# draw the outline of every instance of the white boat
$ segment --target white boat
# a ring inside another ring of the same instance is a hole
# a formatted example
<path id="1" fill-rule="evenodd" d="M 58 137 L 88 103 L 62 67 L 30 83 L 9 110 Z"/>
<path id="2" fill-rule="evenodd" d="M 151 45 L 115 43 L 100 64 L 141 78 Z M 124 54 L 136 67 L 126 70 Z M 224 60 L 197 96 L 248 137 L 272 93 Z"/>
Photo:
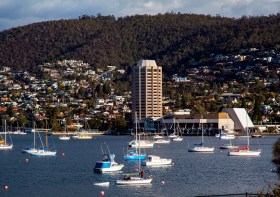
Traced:
<path id="1" fill-rule="evenodd" d="M 260 156 L 261 152 L 260 148 L 259 150 L 250 150 L 249 136 L 249 132 L 248 125 L 246 129 L 247 139 L 247 145 L 241 148 L 230 149 L 227 155 L 230 156 Z M 248 116 L 246 113 L 246 123 L 247 121 L 247 116 Z"/>
<path id="2" fill-rule="evenodd" d="M 33 122 L 33 131 L 34 129 L 33 134 L 33 146 L 27 146 L 26 148 L 22 149 L 22 152 L 25 153 L 29 153 L 29 154 L 37 152 L 38 150 L 36 147 L 36 135 L 35 122 Z"/>
<path id="3" fill-rule="evenodd" d="M 119 179 L 121 180 L 116 180 L 116 184 L 119 185 L 142 185 L 151 184 L 152 180 L 153 180 L 152 177 L 142 178 L 143 177 L 133 176 L 124 176 L 123 180 Z"/>
<path id="4" fill-rule="evenodd" d="M 201 143 L 199 144 L 197 144 L 193 147 L 188 149 L 188 152 L 212 152 L 214 151 L 214 147 L 210 147 L 204 146 L 204 134 L 203 127 L 203 123 L 200 125 L 202 126 L 202 130 L 201 133 L 202 131 Z"/>
<path id="5" fill-rule="evenodd" d="M 110 184 L 110 182 L 100 182 L 98 183 L 93 183 L 93 185 L 100 186 L 109 186 Z"/>
<path id="6" fill-rule="evenodd" d="M 87 140 L 92 139 L 92 135 L 84 134 L 79 135 L 76 139 L 83 140 Z"/>
<path id="7" fill-rule="evenodd" d="M 192 148 L 188 149 L 188 152 L 213 152 L 214 151 L 214 147 L 206 147 L 202 145 L 203 146 L 196 146 Z"/>
<path id="8" fill-rule="evenodd" d="M 22 131 L 18 130 L 16 131 L 14 131 L 13 134 L 18 135 L 24 135 L 28 134 Z"/>
<path id="9" fill-rule="evenodd" d="M 73 139 L 86 140 L 92 139 L 92 135 L 87 134 L 85 131 L 84 133 L 82 132 L 80 133 L 76 134 L 78 135 L 73 135 L 72 137 Z"/>
<path id="10" fill-rule="evenodd" d="M 156 134 L 156 135 L 152 137 L 155 139 L 163 139 L 163 136 Z"/>
<path id="11" fill-rule="evenodd" d="M 144 166 L 156 166 L 171 165 L 172 163 L 172 159 L 161 158 L 158 156 L 152 155 L 148 155 L 148 159 L 144 161 L 142 161 L 141 165 Z"/>
<path id="12" fill-rule="evenodd" d="M 119 185 L 144 185 L 151 184 L 151 183 L 153 179 L 152 177 L 143 178 L 136 176 L 127 176 L 127 177 L 125 176 L 123 180 L 119 179 L 120 180 L 116 180 L 116 184 Z"/>
<path id="13" fill-rule="evenodd" d="M 138 165 L 138 172 L 140 172 L 139 174 L 135 175 L 126 175 L 121 179 L 116 180 L 116 184 L 119 185 L 144 185 L 151 184 L 151 183 L 153 179 L 151 176 L 146 177 L 144 176 L 144 172 L 145 171 L 141 170 L 141 161 L 139 156 Z M 138 146 L 138 153 L 141 154 L 141 146 Z M 136 126 L 137 124 L 137 114 L 135 114 L 135 120 Z M 140 134 L 139 136 L 139 141 L 140 139 Z M 136 132 L 137 130 L 137 126 L 136 127 Z M 137 140 L 137 137 L 136 138 Z"/>
<path id="14" fill-rule="evenodd" d="M 0 150 L 9 150 L 13 148 L 13 145 L 12 140 L 10 135 L 10 139 L 11 143 L 7 143 L 7 131 L 6 124 L 6 120 L 4 120 L 4 142 L 0 144 Z"/>
<path id="15" fill-rule="evenodd" d="M 220 149 L 235 149 L 239 147 L 240 146 L 236 146 L 231 144 L 227 144 L 220 146 Z"/>
<path id="16" fill-rule="evenodd" d="M 174 133 L 170 134 L 168 137 L 171 139 L 176 138 L 178 136 Z"/>
<path id="17" fill-rule="evenodd" d="M 115 162 L 114 157 L 115 159 L 115 155 L 113 154 L 103 154 L 103 157 L 102 161 L 97 161 L 94 168 L 94 172 L 98 173 L 111 172 L 121 171 L 124 166 L 123 164 L 119 164 Z"/>
<path id="18" fill-rule="evenodd" d="M 38 131 L 39 136 L 42 146 L 42 148 L 41 148 L 36 151 L 31 153 L 32 156 L 55 156 L 57 152 L 56 150 L 52 149 L 49 148 L 48 139 L 48 135 L 47 133 L 48 129 L 46 129 L 45 142 L 45 147 L 40 136 L 39 132 Z M 46 120 L 46 127 L 47 125 L 47 118 Z"/>
<path id="19" fill-rule="evenodd" d="M 169 144 L 170 143 L 170 139 L 158 139 L 153 142 L 156 144 Z"/>
<path id="20" fill-rule="evenodd" d="M 176 137 L 171 140 L 176 141 L 183 141 L 183 137 L 179 136 Z"/>
<path id="21" fill-rule="evenodd" d="M 59 136 L 59 139 L 62 140 L 67 141 L 65 140 L 70 140 L 70 136 L 68 134 L 67 136 L 68 131 L 67 126 L 67 124 L 65 124 L 65 131 L 63 132 L 67 133 L 64 135 Z"/>
<path id="22" fill-rule="evenodd" d="M 62 140 L 70 140 L 70 136 L 59 136 L 59 139 Z"/>
<path id="23" fill-rule="evenodd" d="M 129 142 L 129 147 L 136 148 L 140 148 L 138 147 L 143 148 L 153 148 L 154 144 L 154 142 L 147 140 L 131 140 L 133 141 Z"/>
<path id="24" fill-rule="evenodd" d="M 221 133 L 219 138 L 221 139 L 228 140 L 235 139 L 235 135 L 233 134 Z"/>
<path id="25" fill-rule="evenodd" d="M 56 156 L 56 151 L 54 150 L 48 150 L 40 149 L 36 151 L 31 153 L 32 156 Z"/>

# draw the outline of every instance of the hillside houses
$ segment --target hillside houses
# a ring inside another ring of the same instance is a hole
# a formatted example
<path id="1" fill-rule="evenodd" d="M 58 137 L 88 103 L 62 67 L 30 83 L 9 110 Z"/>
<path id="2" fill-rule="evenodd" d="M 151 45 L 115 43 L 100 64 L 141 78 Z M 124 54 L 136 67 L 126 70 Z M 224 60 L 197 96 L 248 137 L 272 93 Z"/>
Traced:
<path id="1" fill-rule="evenodd" d="M 53 63 L 45 63 L 34 68 L 34 72 L 30 71 L 14 71 L 8 67 L 0 67 L 0 113 L 5 113 L 12 110 L 15 112 L 23 111 L 28 112 L 29 119 L 32 115 L 39 120 L 45 117 L 47 108 L 64 108 L 60 118 L 70 118 L 71 111 L 81 111 L 81 117 L 94 118 L 101 116 L 109 120 L 119 118 L 131 113 L 131 91 L 120 91 L 115 95 L 114 90 L 117 83 L 112 80 L 116 74 L 125 76 L 126 71 L 115 66 L 108 66 L 107 69 L 103 68 L 96 68 L 80 60 L 64 60 Z M 269 116 L 276 116 L 280 110 L 275 109 L 278 105 L 280 96 L 277 88 L 280 86 L 279 78 L 280 70 L 280 55 L 278 51 L 273 50 L 261 51 L 255 48 L 243 49 L 237 53 L 227 54 L 210 54 L 207 61 L 194 60 L 186 70 L 186 73 L 176 73 L 170 78 L 164 78 L 164 110 L 166 113 L 178 110 L 186 104 L 188 108 L 195 107 L 190 99 L 182 104 L 177 103 L 183 98 L 183 94 L 190 93 L 192 97 L 191 99 L 205 102 L 214 103 L 218 106 L 211 108 L 217 110 L 221 106 L 240 106 L 243 98 L 249 97 L 251 88 L 255 93 L 258 92 L 258 88 L 264 91 L 270 91 L 275 92 L 274 100 L 267 98 L 262 103 L 261 109 L 265 120 L 269 120 Z M 104 83 L 108 83 L 112 91 L 108 94 L 98 95 L 96 87 L 101 84 L 101 88 Z M 174 95 L 166 95 L 166 93 L 179 95 L 179 98 L 174 98 Z M 168 89 L 173 91 L 168 92 Z"/>

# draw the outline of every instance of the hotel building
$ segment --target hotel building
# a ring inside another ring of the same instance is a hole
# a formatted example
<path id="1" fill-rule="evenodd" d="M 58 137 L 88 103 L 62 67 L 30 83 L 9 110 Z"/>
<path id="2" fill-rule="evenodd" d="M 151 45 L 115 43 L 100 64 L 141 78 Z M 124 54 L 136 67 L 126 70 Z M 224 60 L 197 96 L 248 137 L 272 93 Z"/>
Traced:
<path id="1" fill-rule="evenodd" d="M 139 60 L 137 64 L 133 69 L 132 77 L 132 111 L 134 121 L 135 119 L 135 114 L 137 114 L 137 119 L 140 120 L 144 118 L 150 118 L 157 119 L 162 117 L 162 67 L 158 66 L 154 60 Z"/>

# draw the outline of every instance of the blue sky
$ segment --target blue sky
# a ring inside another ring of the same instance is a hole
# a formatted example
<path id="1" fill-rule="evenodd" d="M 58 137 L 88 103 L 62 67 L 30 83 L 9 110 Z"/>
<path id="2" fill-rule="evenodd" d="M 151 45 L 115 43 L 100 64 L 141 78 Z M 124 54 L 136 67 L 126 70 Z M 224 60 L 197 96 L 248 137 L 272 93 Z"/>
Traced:
<path id="1" fill-rule="evenodd" d="M 96 15 L 100 13 L 103 15 L 114 15 L 115 17 L 139 14 L 149 14 L 153 15 L 159 13 L 174 12 L 202 14 L 209 14 L 214 16 L 218 14 L 222 16 L 238 18 L 242 16 L 265 16 L 280 13 L 280 0 L 0 0 L 0 31 L 14 27 L 25 25 L 36 22 L 64 19 L 77 18 L 83 15 Z"/>

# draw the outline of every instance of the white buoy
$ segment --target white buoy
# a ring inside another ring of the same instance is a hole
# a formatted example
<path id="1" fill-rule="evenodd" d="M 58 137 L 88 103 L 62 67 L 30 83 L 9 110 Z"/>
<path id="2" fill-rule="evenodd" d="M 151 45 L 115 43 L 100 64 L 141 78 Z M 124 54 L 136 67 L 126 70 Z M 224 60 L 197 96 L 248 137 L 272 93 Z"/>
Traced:
<path id="1" fill-rule="evenodd" d="M 162 179 L 161 184 L 164 185 L 165 183 L 164 179 L 163 181 Z"/>

